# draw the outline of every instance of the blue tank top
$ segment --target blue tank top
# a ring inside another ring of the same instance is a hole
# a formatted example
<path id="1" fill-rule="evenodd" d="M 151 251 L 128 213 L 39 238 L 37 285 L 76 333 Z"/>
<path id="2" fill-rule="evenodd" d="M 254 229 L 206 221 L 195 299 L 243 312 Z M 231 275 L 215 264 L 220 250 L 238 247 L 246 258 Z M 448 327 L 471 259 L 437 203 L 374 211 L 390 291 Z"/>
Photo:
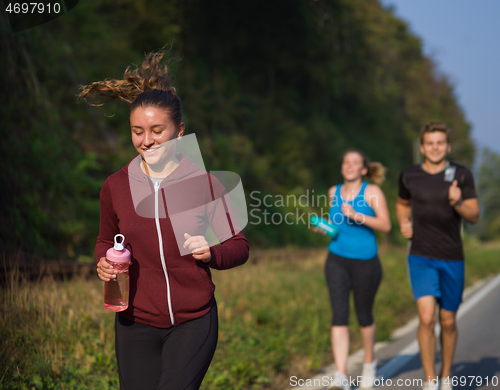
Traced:
<path id="1" fill-rule="evenodd" d="M 363 182 L 360 190 L 356 198 L 348 202 L 344 201 L 341 196 L 341 190 L 342 184 L 337 185 L 331 208 L 329 212 L 330 220 L 339 228 L 339 232 L 336 238 L 332 239 L 328 247 L 329 251 L 339 256 L 352 259 L 365 260 L 369 260 L 375 257 L 378 252 L 376 238 L 373 229 L 363 224 L 360 224 L 349 218 L 343 215 L 341 208 L 342 203 L 349 203 L 354 209 L 358 213 L 373 217 L 375 216 L 375 212 L 366 201 L 364 195 L 368 182 Z"/>

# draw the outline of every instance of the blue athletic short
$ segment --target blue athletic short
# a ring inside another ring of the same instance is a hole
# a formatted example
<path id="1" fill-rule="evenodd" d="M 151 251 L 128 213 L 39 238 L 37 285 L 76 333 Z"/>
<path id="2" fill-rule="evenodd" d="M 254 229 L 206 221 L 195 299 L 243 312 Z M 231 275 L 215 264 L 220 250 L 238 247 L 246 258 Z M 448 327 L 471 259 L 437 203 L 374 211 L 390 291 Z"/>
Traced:
<path id="1" fill-rule="evenodd" d="M 449 311 L 456 312 L 461 302 L 464 285 L 464 260 L 453 261 L 449 261 L 434 259 L 416 255 L 408 255 L 408 270 L 411 286 L 415 301 L 424 296 L 435 296 L 441 308 Z"/>

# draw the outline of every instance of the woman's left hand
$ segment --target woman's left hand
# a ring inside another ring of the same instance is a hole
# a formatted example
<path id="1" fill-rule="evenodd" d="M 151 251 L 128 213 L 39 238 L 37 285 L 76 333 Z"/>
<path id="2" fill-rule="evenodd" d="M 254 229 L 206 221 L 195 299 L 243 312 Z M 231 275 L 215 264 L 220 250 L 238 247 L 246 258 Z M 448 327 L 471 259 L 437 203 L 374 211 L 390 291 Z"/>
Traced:
<path id="1" fill-rule="evenodd" d="M 341 206 L 341 208 L 343 215 L 351 219 L 354 219 L 355 217 L 356 212 L 353 207 L 353 206 L 348 203 L 343 203 Z"/>
<path id="2" fill-rule="evenodd" d="M 196 260 L 200 260 L 205 263 L 210 262 L 211 258 L 210 247 L 204 236 L 191 236 L 185 232 L 184 236 L 186 240 L 183 245 L 184 248 L 188 248 L 192 251 L 192 255 Z"/>

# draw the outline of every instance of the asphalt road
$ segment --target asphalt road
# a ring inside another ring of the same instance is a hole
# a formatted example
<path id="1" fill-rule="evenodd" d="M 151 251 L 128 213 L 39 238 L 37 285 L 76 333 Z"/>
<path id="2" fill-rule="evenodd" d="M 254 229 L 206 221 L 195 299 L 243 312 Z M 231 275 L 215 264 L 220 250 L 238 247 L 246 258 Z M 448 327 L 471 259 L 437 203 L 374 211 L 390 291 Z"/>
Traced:
<path id="1" fill-rule="evenodd" d="M 458 312 L 458 325 L 459 335 L 452 373 L 456 381 L 455 390 L 490 389 L 500 390 L 500 274 L 490 279 L 467 295 Z M 424 373 L 421 365 L 416 338 L 416 321 L 412 321 L 405 329 L 400 330 L 397 340 L 390 343 L 379 343 L 376 347 L 376 355 L 379 362 L 379 367 L 377 374 L 379 382 L 377 388 L 417 390 L 421 389 L 422 384 L 420 380 L 424 378 Z M 328 377 L 333 377 L 334 364 L 325 368 L 307 382 L 302 382 L 305 386 L 293 386 L 298 382 L 291 383 L 291 388 L 302 388 L 319 390 L 329 388 L 323 385 Z M 349 358 L 348 374 L 353 378 L 361 373 L 363 353 L 359 351 Z M 438 348 L 436 360 L 436 372 L 440 371 L 441 358 L 438 343 Z M 440 328 L 435 328 L 438 333 Z"/>
<path id="2" fill-rule="evenodd" d="M 457 384 L 454 388 L 463 390 L 482 389 L 500 389 L 500 275 L 498 275 L 469 296 L 462 304 L 458 313 L 458 321 L 459 337 L 452 372 Z M 378 376 L 392 380 L 392 386 L 385 384 L 379 388 L 402 388 L 410 390 L 422 388 L 419 383 L 414 383 L 413 379 L 423 379 L 424 375 L 416 343 L 415 331 L 411 331 L 408 335 L 397 342 L 382 349 L 377 354 L 382 364 L 378 372 Z M 439 346 L 436 361 L 437 372 L 439 372 L 441 359 Z M 398 380 L 403 380 L 402 385 L 397 385 Z"/>

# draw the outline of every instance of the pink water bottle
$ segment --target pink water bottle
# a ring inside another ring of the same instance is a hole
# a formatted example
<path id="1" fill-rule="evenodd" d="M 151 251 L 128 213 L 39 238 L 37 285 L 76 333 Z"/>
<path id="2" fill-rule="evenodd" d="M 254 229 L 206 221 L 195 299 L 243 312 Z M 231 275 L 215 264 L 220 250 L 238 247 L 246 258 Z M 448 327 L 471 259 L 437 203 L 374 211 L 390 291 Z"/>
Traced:
<path id="1" fill-rule="evenodd" d="M 104 290 L 104 304 L 105 308 L 111 311 L 116 312 L 124 311 L 128 308 L 129 296 L 129 273 L 128 271 L 130 263 L 130 251 L 123 247 L 124 237 L 121 233 L 114 236 L 114 246 L 106 251 L 106 259 L 109 264 L 113 266 L 113 269 L 118 271 L 115 278 L 105 283 Z M 118 242 L 118 237 L 121 237 L 121 242 Z"/>

